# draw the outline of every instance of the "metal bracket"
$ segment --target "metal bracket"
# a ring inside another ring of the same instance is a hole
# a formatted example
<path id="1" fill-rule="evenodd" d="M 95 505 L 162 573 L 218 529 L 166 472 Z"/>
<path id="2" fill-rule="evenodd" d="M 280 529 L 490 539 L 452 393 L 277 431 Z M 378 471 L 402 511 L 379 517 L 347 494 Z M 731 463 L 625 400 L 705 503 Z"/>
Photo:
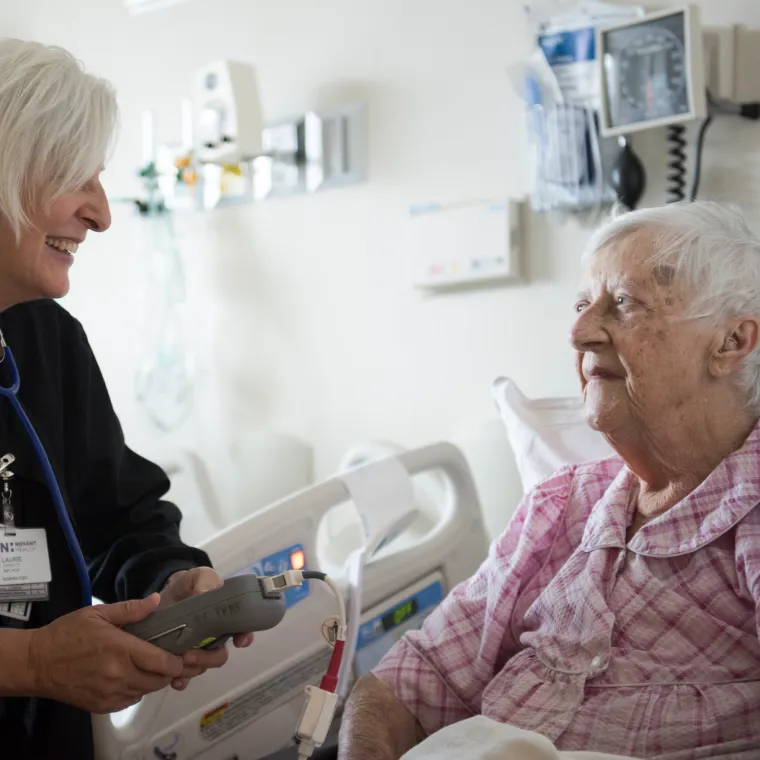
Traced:
<path id="1" fill-rule="evenodd" d="M 313 193 L 366 181 L 368 162 L 368 123 L 366 106 L 359 101 L 314 111 L 269 124 L 262 130 L 262 154 L 246 158 L 236 165 L 221 165 L 213 163 L 198 163 L 193 167 L 197 174 L 197 185 L 186 195 L 182 205 L 196 205 L 204 209 L 262 201 L 269 197 Z M 167 208 L 174 208 L 177 204 L 172 188 L 176 183 L 176 171 L 168 160 L 162 161 L 168 184 L 164 191 Z M 160 150 L 165 153 L 169 146 L 163 146 Z"/>
<path id="2" fill-rule="evenodd" d="M 265 155 L 254 162 L 254 199 L 261 200 L 268 197 L 317 192 L 363 182 L 367 175 L 367 122 L 366 107 L 359 102 L 328 109 L 309 112 L 298 118 L 287 119 L 264 128 L 262 141 Z"/>

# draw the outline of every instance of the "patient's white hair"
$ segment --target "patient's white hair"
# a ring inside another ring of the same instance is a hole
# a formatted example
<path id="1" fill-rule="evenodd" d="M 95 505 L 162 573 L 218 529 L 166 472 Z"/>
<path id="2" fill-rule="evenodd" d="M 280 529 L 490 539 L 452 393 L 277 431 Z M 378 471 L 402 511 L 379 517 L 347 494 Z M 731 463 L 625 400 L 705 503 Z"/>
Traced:
<path id="1" fill-rule="evenodd" d="M 586 263 L 606 246 L 644 227 L 653 236 L 654 248 L 650 263 L 653 268 L 669 267 L 674 277 L 693 289 L 695 294 L 688 314 L 694 318 L 709 318 L 714 326 L 727 318 L 753 315 L 760 316 L 760 239 L 750 231 L 742 213 L 734 206 L 714 202 L 699 201 L 678 203 L 662 207 L 642 209 L 625 213 L 614 212 L 612 218 L 591 236 L 583 258 Z M 760 347 L 747 357 L 741 378 L 751 408 L 760 414 Z"/>
<path id="2" fill-rule="evenodd" d="M 4 38 L 0 42 L 0 213 L 10 221 L 17 235 L 29 222 L 29 213 L 69 192 L 82 188 L 101 168 L 111 148 L 116 125 L 118 108 L 113 90 L 106 81 L 85 72 L 80 63 L 65 50 L 33 42 Z"/>

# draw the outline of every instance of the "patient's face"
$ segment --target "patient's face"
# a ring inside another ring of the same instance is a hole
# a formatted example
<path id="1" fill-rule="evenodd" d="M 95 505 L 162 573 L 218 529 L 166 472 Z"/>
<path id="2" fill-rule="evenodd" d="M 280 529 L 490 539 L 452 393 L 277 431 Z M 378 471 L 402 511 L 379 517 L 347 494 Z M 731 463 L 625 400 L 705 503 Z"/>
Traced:
<path id="1" fill-rule="evenodd" d="M 710 377 L 707 368 L 711 338 L 697 320 L 686 319 L 690 295 L 674 281 L 672 271 L 665 269 L 653 272 L 648 262 L 652 252 L 652 237 L 647 231 L 637 231 L 611 243 L 592 260 L 584 276 L 575 309 L 577 313 L 571 336 L 577 355 L 577 364 L 587 419 L 592 427 L 611 437 L 656 437 L 658 427 L 684 424 L 686 415 L 694 415 L 706 396 L 705 389 Z"/>

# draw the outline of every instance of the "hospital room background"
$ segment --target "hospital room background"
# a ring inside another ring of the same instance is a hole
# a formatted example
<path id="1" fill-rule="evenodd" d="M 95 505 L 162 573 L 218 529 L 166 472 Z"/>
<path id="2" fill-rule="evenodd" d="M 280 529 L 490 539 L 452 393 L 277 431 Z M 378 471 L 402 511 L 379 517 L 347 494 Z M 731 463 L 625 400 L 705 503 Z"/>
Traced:
<path id="1" fill-rule="evenodd" d="M 201 544 L 215 531 L 357 464 L 442 441 L 459 447 L 473 475 L 488 540 L 503 532 L 521 495 L 546 465 L 576 455 L 562 448 L 573 445 L 587 456 L 605 449 L 581 424 L 574 359 L 568 339 L 584 244 L 598 215 L 537 210 L 531 163 L 531 125 L 516 74 L 536 49 L 537 19 L 543 8 L 569 9 L 571 0 L 28 0 L 0 4 L 2 34 L 62 45 L 115 85 L 122 114 L 118 144 L 102 178 L 114 213 L 111 231 L 89 239 L 78 253 L 65 306 L 85 325 L 130 447 L 165 466 L 172 477 L 172 495 L 186 515 L 183 536 Z M 139 174 L 159 146 L 180 144 L 195 76 L 210 63 L 236 60 L 252 66 L 264 126 L 361 103 L 364 141 L 360 181 L 319 191 L 288 193 L 207 208 L 191 203 L 153 219 L 135 210 L 147 182 Z M 700 197 L 737 203 L 760 232 L 760 127 L 755 120 L 715 117 L 701 151 Z M 466 209 L 504 209 L 509 225 L 487 238 L 488 255 L 508 263 L 509 275 L 438 287 L 418 274 L 436 258 L 428 239 L 466 246 L 481 233 Z M 667 200 L 666 167 L 674 145 L 660 128 L 635 134 L 632 147 L 647 172 L 641 206 Z M 758 0 L 698 0 L 702 25 L 760 30 Z M 692 182 L 700 118 L 685 124 L 687 179 Z M 183 338 L 168 347 L 155 343 L 168 318 Z M 251 673 L 258 673 L 267 653 L 265 636 L 249 657 Z M 760 60 L 760 43 L 744 47 L 744 71 Z M 177 714 L 190 714 L 193 691 L 177 698 Z M 221 680 L 210 673 L 207 688 L 227 700 Z M 279 714 L 286 737 L 297 710 Z M 659 0 L 647 9 L 681 8 L 675 0 Z"/>
<path id="2" fill-rule="evenodd" d="M 367 106 L 366 181 L 328 191 L 173 216 L 175 242 L 187 288 L 182 317 L 187 328 L 192 400 L 188 415 L 170 431 L 157 426 L 136 393 L 138 366 L 147 361 L 144 311 L 163 294 L 164 282 L 151 283 L 153 242 L 131 204 L 113 203 L 113 230 L 90 240 L 77 258 L 71 293 L 63 303 L 85 324 L 131 447 L 168 465 L 182 463 L 185 451 L 199 456 L 217 502 L 239 514 L 283 495 L 289 485 L 320 480 L 335 471 L 355 445 L 378 441 L 408 448 L 439 440 L 454 440 L 471 460 L 488 512 L 485 518 L 492 536 L 504 528 L 520 489 L 499 495 L 518 475 L 490 390 L 496 377 L 509 376 L 529 398 L 575 396 L 577 384 L 568 337 L 581 252 L 590 227 L 571 215 L 560 218 L 530 212 L 524 107 L 508 72 L 528 56 L 535 44 L 528 3 L 516 0 L 408 1 L 190 0 L 142 14 L 129 14 L 123 0 L 29 0 L 0 6 L 3 33 L 63 45 L 116 85 L 121 109 L 120 141 L 103 179 L 110 198 L 139 194 L 137 171 L 144 156 L 144 112 L 152 112 L 156 143 L 180 141 L 182 101 L 192 95 L 192 74 L 211 61 L 238 59 L 254 65 L 265 123 L 353 101 Z M 409 266 L 413 223 L 409 208 L 421 203 L 458 204 L 479 199 L 513 201 L 517 208 L 518 279 L 501 285 L 431 293 L 416 287 Z M 712 125 L 702 163 L 702 196 L 738 203 L 753 215 L 760 186 L 760 131 L 754 122 L 727 118 Z M 644 205 L 663 202 L 666 143 L 659 132 L 643 133 L 635 145 L 648 170 Z M 703 24 L 760 26 L 760 6 L 753 0 L 701 0 Z M 662 0 L 656 8 L 676 7 L 672 0 Z"/>

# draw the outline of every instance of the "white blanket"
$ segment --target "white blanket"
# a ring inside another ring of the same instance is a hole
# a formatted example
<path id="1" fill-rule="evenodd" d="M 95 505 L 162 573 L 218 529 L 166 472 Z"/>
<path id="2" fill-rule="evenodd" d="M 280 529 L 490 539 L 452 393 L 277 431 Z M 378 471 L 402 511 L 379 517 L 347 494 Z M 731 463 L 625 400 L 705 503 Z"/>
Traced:
<path id="1" fill-rule="evenodd" d="M 402 760 L 584 760 L 636 760 L 635 758 L 585 751 L 558 751 L 548 739 L 542 735 L 499 723 L 483 716 L 477 716 L 447 727 L 435 733 L 403 756 Z"/>

